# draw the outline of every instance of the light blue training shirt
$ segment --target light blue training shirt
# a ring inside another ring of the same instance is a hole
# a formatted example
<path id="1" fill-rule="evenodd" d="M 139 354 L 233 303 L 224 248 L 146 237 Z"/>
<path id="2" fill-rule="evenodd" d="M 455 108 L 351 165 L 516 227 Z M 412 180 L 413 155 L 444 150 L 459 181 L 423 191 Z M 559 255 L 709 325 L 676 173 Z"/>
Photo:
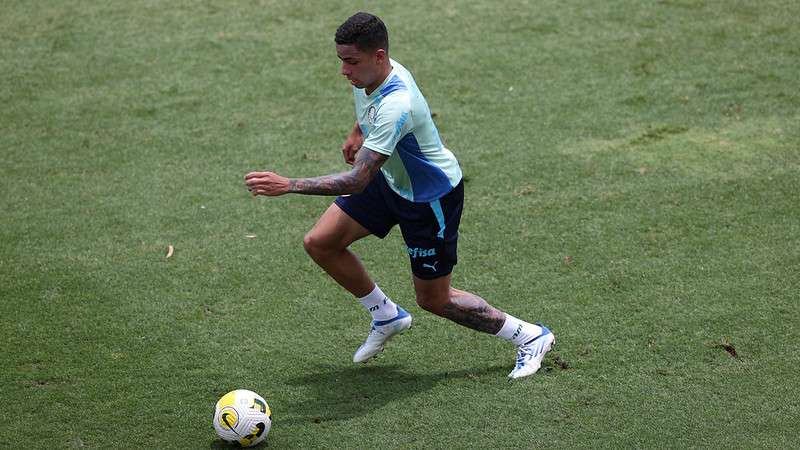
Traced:
<path id="1" fill-rule="evenodd" d="M 444 147 L 426 101 L 409 71 L 391 58 L 392 71 L 380 86 L 368 96 L 362 88 L 353 87 L 356 116 L 364 138 L 363 146 L 376 152 L 390 156 L 380 169 L 389 186 L 402 197 L 413 202 L 432 202 L 447 194 L 461 181 L 462 173 L 457 160 L 451 151 Z"/>

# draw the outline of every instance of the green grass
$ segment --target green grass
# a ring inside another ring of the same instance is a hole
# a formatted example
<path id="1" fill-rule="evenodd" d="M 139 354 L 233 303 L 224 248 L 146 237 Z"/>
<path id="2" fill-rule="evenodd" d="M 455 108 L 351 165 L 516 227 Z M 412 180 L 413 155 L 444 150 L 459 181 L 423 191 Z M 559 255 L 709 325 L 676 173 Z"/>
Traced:
<path id="1" fill-rule="evenodd" d="M 4 419 L 0 424 L 0 448 L 222 448 L 211 426 L 213 403 L 228 390 L 247 387 L 266 397 L 275 413 L 268 448 L 621 448 L 790 448 L 800 441 L 798 294 L 800 290 L 800 61 L 797 1 L 527 2 L 330 2 L 224 1 L 32 2 L 4 0 L 0 17 L 0 360 Z M 547 323 L 559 338 L 541 374 L 512 384 L 504 379 L 515 357 L 507 342 L 460 328 L 415 307 L 401 238 L 396 230 L 384 242 L 370 237 L 354 246 L 385 291 L 415 314 L 416 326 L 367 367 L 354 367 L 349 358 L 367 331 L 367 313 L 315 266 L 302 250 L 301 239 L 331 199 L 318 197 L 250 198 L 241 180 L 247 170 L 268 169 L 296 177 L 343 170 L 339 147 L 353 119 L 351 93 L 339 73 L 331 35 L 350 13 L 365 8 L 382 16 L 390 29 L 393 56 L 411 69 L 432 107 L 444 141 L 457 154 L 468 180 L 455 286 L 474 291 L 513 315 Z"/>

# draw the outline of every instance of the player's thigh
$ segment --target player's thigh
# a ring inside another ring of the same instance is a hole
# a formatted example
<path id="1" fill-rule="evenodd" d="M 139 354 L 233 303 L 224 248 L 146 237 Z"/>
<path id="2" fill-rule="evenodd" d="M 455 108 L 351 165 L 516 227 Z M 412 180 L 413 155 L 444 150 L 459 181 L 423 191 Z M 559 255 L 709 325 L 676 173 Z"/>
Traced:
<path id="1" fill-rule="evenodd" d="M 305 247 L 312 246 L 317 248 L 336 249 L 346 248 L 353 242 L 369 235 L 370 231 L 346 214 L 336 203 L 332 203 L 329 207 L 322 215 L 312 229 L 306 235 L 304 241 Z"/>
<path id="2" fill-rule="evenodd" d="M 424 309 L 433 312 L 437 312 L 443 309 L 449 301 L 451 290 L 451 274 L 432 279 L 422 279 L 415 275 L 413 276 L 413 280 L 417 304 Z"/>
<path id="3" fill-rule="evenodd" d="M 412 272 L 416 278 L 427 280 L 433 280 L 450 274 L 457 263 L 457 253 L 458 231 L 463 205 L 463 189 L 461 183 L 455 190 L 438 201 L 427 203 L 418 203 L 406 205 L 400 225 L 410 261 Z"/>

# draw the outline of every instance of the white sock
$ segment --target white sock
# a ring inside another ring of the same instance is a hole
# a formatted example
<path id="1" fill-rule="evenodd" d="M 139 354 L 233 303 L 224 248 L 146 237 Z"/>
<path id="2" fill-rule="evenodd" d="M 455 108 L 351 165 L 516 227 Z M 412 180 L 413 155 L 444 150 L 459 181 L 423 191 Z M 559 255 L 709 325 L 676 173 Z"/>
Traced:
<path id="1" fill-rule="evenodd" d="M 522 345 L 530 341 L 542 334 L 542 328 L 536 325 L 528 323 L 506 313 L 506 319 L 501 329 L 496 335 L 507 340 L 511 341 L 518 346 Z"/>
<path id="2" fill-rule="evenodd" d="M 366 296 L 358 299 L 371 314 L 374 320 L 390 320 L 398 315 L 397 305 L 386 296 L 376 284 L 372 292 Z"/>

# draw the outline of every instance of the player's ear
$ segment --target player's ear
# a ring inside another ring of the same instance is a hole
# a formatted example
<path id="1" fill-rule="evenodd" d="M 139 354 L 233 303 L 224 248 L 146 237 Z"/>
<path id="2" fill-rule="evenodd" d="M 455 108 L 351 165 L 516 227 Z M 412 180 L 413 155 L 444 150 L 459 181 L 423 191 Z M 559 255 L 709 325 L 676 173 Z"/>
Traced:
<path id="1" fill-rule="evenodd" d="M 375 49 L 375 54 L 376 62 L 378 63 L 382 63 L 387 60 L 388 57 L 386 52 L 385 49 L 380 48 L 376 50 Z"/>

